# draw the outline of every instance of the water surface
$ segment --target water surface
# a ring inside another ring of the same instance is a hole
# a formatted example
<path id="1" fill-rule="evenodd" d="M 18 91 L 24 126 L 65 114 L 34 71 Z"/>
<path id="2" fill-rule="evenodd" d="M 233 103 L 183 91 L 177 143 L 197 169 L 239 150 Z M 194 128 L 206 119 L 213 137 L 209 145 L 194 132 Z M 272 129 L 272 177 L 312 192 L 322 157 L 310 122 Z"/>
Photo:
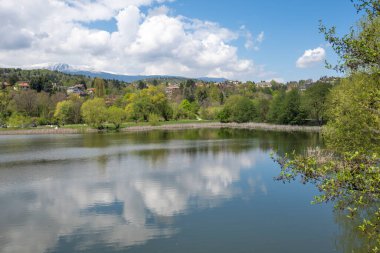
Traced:
<path id="1" fill-rule="evenodd" d="M 281 154 L 320 144 L 318 134 L 294 133 L 276 133 L 242 130 L 208 130 L 204 129 L 173 132 L 160 131 L 147 133 L 44 136 L 0 136 L 0 252 L 211 252 L 292 252 L 342 252 L 342 232 L 330 205 L 311 205 L 310 201 L 317 192 L 313 186 L 298 183 L 286 184 L 272 180 L 279 172 L 279 168 L 269 156 L 274 149 Z"/>

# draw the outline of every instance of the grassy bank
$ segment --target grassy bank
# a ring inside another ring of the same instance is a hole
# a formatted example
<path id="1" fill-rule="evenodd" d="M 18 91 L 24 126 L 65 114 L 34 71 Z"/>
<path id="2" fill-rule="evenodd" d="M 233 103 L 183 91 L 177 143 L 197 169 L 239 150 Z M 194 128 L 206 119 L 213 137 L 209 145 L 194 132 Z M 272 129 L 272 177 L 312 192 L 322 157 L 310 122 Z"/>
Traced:
<path id="1" fill-rule="evenodd" d="M 219 129 L 223 128 L 240 129 L 246 129 L 272 131 L 297 132 L 320 132 L 321 127 L 302 126 L 282 125 L 277 125 L 262 123 L 221 123 L 213 121 L 172 121 L 168 122 L 163 122 L 156 126 L 152 126 L 147 123 L 126 123 L 122 125 L 121 132 L 131 132 L 159 130 L 174 130 L 197 129 Z M 43 127 L 24 129 L 0 129 L 0 135 L 19 135 L 42 134 L 72 134 L 95 133 L 99 131 L 86 125 L 67 125 L 59 128 L 53 127 Z M 108 130 L 113 131 L 112 127 L 108 125 Z"/>

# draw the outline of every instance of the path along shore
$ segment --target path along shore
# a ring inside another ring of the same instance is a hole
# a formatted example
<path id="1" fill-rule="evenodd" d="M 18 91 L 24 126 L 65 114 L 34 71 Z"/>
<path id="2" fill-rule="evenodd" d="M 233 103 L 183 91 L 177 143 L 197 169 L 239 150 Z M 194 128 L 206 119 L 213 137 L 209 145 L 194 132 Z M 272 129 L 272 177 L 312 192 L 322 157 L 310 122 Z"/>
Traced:
<path id="1" fill-rule="evenodd" d="M 322 127 L 316 126 L 304 126 L 282 125 L 277 125 L 262 123 L 194 123 L 190 123 L 188 124 L 171 124 L 156 126 L 133 126 L 125 128 L 120 129 L 120 132 L 140 132 L 156 130 L 175 130 L 198 129 L 219 129 L 223 128 L 236 129 L 245 129 L 260 130 L 271 131 L 294 132 L 320 132 Z M 98 132 L 98 130 L 89 128 L 83 129 L 59 128 L 46 128 L 42 129 L 30 129 L 8 130 L 1 130 L 0 135 L 23 135 L 58 134 L 73 134 L 96 133 Z"/>

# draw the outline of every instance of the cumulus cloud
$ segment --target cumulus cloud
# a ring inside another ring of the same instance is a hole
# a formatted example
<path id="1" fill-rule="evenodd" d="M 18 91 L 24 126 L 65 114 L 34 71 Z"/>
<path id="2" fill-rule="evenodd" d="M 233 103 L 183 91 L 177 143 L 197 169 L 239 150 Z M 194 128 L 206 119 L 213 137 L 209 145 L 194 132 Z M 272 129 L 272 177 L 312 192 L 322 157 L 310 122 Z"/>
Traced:
<path id="1" fill-rule="evenodd" d="M 259 33 L 256 37 L 244 26 L 244 25 L 240 27 L 240 31 L 241 30 L 243 35 L 246 39 L 244 46 L 247 50 L 251 50 L 258 51 L 260 48 L 261 43 L 265 40 L 264 39 L 265 36 L 263 31 Z"/>
<path id="2" fill-rule="evenodd" d="M 259 78 L 266 75 L 262 67 L 257 65 L 250 59 L 244 59 L 238 56 L 238 49 L 232 42 L 242 36 L 246 36 L 247 41 L 246 47 L 256 50 L 265 37 L 263 32 L 254 37 L 245 27 L 246 35 L 225 28 L 216 23 L 179 16 L 172 15 L 170 9 L 164 4 L 173 0 L 96 0 L 92 1 L 84 0 L 75 1 L 71 0 L 36 0 L 32 1 L 26 0 L 15 1 L 11 0 L 2 0 L 0 4 L 0 13 L 2 17 L 2 24 L 0 32 L 7 35 L 0 38 L 0 62 L 9 66 L 21 66 L 51 62 L 62 62 L 74 65 L 85 65 L 101 70 L 124 74 L 157 74 L 182 75 L 190 77 L 209 76 L 221 77 L 244 80 Z M 93 28 L 96 21 L 116 22 L 116 31 L 111 31 Z"/>
<path id="3" fill-rule="evenodd" d="M 308 68 L 314 66 L 315 64 L 320 62 L 324 60 L 326 56 L 325 48 L 319 47 L 318 48 L 306 50 L 302 56 L 297 60 L 296 65 L 299 68 Z"/>

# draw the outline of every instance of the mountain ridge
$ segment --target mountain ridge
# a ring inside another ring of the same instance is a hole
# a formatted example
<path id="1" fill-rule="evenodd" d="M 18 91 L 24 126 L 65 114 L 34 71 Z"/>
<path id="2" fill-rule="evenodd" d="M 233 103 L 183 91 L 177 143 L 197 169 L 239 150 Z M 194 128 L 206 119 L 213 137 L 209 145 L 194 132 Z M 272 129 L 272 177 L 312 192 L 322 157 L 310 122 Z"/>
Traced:
<path id="1" fill-rule="evenodd" d="M 64 63 L 45 63 L 43 64 L 38 64 L 20 68 L 25 69 L 47 69 L 53 71 L 57 71 L 69 74 L 83 75 L 95 78 L 96 77 L 106 79 L 113 79 L 130 83 L 142 80 L 151 79 L 158 79 L 162 78 L 169 79 L 173 78 L 174 79 L 194 79 L 207 82 L 223 82 L 229 80 L 225 78 L 204 77 L 194 78 L 190 78 L 181 76 L 163 75 L 129 75 L 119 74 L 102 71 L 96 70 L 90 67 L 86 66 L 75 66 Z"/>

